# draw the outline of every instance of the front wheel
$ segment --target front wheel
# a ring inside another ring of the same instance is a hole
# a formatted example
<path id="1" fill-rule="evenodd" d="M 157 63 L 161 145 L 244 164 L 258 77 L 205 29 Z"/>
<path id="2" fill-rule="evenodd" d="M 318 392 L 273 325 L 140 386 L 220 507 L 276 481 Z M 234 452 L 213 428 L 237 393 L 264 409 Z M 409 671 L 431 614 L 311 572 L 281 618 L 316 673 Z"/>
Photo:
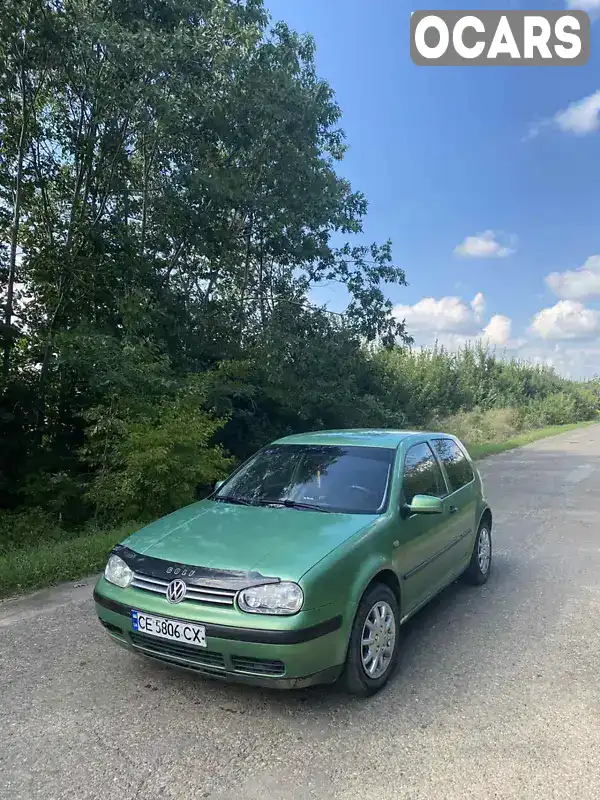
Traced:
<path id="1" fill-rule="evenodd" d="M 482 585 L 487 582 L 491 570 L 492 552 L 492 542 L 490 525 L 486 522 L 482 522 L 479 528 L 470 562 L 468 567 L 464 574 L 466 581 L 474 585 Z"/>
<path id="2" fill-rule="evenodd" d="M 374 694 L 382 689 L 392 675 L 397 659 L 399 644 L 399 606 L 393 591 L 386 584 L 377 584 L 364 595 L 359 605 L 352 628 L 346 662 L 342 678 L 343 687 L 351 694 L 366 697 Z"/>

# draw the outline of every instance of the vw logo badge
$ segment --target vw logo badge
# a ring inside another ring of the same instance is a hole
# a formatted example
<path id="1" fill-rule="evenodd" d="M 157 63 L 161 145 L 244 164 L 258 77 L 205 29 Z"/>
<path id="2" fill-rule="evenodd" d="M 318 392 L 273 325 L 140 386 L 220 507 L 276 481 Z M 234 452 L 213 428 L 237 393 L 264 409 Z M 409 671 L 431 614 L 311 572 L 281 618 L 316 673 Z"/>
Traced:
<path id="1" fill-rule="evenodd" d="M 175 579 L 167 586 L 166 598 L 169 603 L 175 604 L 181 602 L 185 597 L 187 589 L 186 583 L 180 579 Z"/>

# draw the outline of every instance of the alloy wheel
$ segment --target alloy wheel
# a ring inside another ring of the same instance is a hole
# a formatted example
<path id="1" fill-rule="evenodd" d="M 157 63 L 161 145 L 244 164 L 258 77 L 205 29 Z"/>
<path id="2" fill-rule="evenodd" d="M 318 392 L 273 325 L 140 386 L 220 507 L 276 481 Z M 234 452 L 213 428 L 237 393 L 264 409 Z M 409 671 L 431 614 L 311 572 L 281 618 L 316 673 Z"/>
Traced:
<path id="1" fill-rule="evenodd" d="M 366 617 L 361 638 L 361 657 L 363 669 L 368 677 L 372 679 L 380 678 L 386 671 L 390 665 L 394 651 L 396 632 L 396 624 L 393 609 L 386 601 L 378 601 L 373 606 Z"/>
<path id="2" fill-rule="evenodd" d="M 483 575 L 486 575 L 489 569 L 491 556 L 491 541 L 489 532 L 486 528 L 482 528 L 479 533 L 478 546 L 478 561 L 479 567 Z"/>

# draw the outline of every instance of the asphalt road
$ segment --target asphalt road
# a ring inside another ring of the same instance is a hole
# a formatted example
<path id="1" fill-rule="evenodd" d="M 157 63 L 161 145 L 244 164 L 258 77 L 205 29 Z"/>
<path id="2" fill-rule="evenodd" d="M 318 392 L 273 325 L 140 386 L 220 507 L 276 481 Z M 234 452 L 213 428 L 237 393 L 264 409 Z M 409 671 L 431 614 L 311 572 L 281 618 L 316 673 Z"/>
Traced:
<path id="1" fill-rule="evenodd" d="M 0 797 L 12 800 L 184 799 L 238 800 L 328 798 L 373 800 L 506 799 L 599 798 L 600 788 L 600 425 L 560 436 L 485 461 L 481 469 L 495 516 L 493 575 L 483 589 L 453 585 L 408 625 L 401 667 L 384 692 L 367 701 L 359 701 L 327 688 L 286 695 L 211 682 L 150 663 L 113 645 L 95 618 L 89 583 L 68 586 L 0 604 Z"/>

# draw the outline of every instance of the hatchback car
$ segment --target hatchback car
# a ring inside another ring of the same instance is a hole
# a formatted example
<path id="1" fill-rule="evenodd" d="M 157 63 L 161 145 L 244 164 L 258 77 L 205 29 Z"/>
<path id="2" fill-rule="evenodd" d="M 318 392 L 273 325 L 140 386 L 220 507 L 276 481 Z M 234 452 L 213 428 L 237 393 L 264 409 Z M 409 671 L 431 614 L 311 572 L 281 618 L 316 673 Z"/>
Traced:
<path id="1" fill-rule="evenodd" d="M 113 640 L 139 654 L 206 675 L 272 687 L 293 688 L 341 680 L 348 692 L 365 696 L 379 691 L 391 677 L 399 650 L 401 626 L 441 590 L 462 575 L 471 584 L 483 584 L 490 574 L 492 517 L 477 470 L 462 443 L 452 435 L 381 430 L 339 430 L 291 436 L 273 442 L 244 463 L 207 498 L 151 523 L 115 547 L 93 592 L 98 616 Z"/>

